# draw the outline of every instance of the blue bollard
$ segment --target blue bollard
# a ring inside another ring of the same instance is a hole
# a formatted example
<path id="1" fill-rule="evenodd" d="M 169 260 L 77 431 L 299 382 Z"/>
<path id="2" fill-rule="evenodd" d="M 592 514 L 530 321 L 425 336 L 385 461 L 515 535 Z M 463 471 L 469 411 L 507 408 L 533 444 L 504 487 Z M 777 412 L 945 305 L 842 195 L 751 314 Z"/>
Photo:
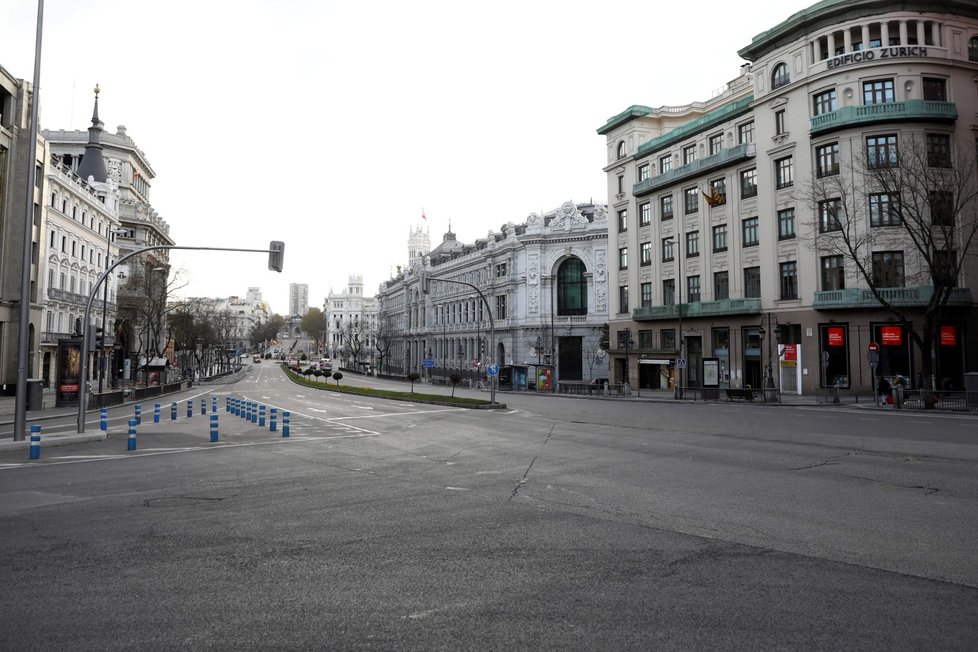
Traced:
<path id="1" fill-rule="evenodd" d="M 271 432 L 275 432 L 277 428 L 277 407 L 270 407 L 270 419 L 269 428 Z"/>
<path id="2" fill-rule="evenodd" d="M 258 425 L 261 427 L 265 427 L 266 423 L 266 407 L 263 403 L 259 408 L 259 416 Z"/>
<path id="3" fill-rule="evenodd" d="M 177 404 L 176 402 L 172 402 L 171 407 L 171 420 L 176 420 L 177 418 Z"/>
<path id="4" fill-rule="evenodd" d="M 34 460 L 40 459 L 40 454 L 41 426 L 36 424 L 31 425 L 30 447 L 29 452 L 29 459 Z"/>
<path id="5" fill-rule="evenodd" d="M 258 421 L 259 410 L 259 404 L 255 401 L 251 417 L 251 423 L 257 423 Z M 262 411 L 264 408 L 263 404 L 260 408 Z"/>
<path id="6" fill-rule="evenodd" d="M 283 418 L 282 437 L 284 438 L 290 436 L 290 413 L 287 411 L 283 411 Z"/>
<path id="7" fill-rule="evenodd" d="M 207 414 L 206 405 L 206 400 L 205 398 L 201 398 L 200 406 L 201 414 L 201 415 L 205 415 Z"/>
<path id="8" fill-rule="evenodd" d="M 228 396 L 227 398 L 226 396 L 225 407 L 225 411 L 231 413 L 232 411 L 232 397 Z"/>
<path id="9" fill-rule="evenodd" d="M 161 403 L 154 403 L 154 423 L 159 423 L 161 418 Z"/>
<path id="10" fill-rule="evenodd" d="M 212 413 L 217 413 L 218 411 L 218 399 L 216 396 L 212 397 Z"/>
<path id="11" fill-rule="evenodd" d="M 218 414 L 211 414 L 210 419 L 210 442 L 218 442 L 219 438 L 218 433 Z"/>
<path id="12" fill-rule="evenodd" d="M 129 426 L 127 450 L 132 451 L 137 449 L 136 431 L 136 427 L 137 423 L 135 419 L 130 419 L 128 422 Z"/>
<path id="13" fill-rule="evenodd" d="M 134 407 L 134 418 L 137 425 L 141 425 L 141 405 L 137 403 Z"/>
<path id="14" fill-rule="evenodd" d="M 189 418 L 193 416 L 193 403 L 192 399 L 188 399 L 187 402 L 187 417 Z"/>
<path id="15" fill-rule="evenodd" d="M 108 408 L 102 407 L 100 410 L 100 428 L 103 432 L 107 432 L 108 412 Z"/>

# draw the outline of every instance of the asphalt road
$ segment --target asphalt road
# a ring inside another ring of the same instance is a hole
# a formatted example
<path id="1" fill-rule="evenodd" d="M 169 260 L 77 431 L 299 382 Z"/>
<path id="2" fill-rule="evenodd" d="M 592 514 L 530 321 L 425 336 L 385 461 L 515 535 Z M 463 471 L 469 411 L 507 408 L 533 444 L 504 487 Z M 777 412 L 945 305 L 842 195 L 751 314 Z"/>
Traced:
<path id="1" fill-rule="evenodd" d="M 108 440 L 43 450 L 42 460 L 27 462 L 23 451 L 0 451 L 1 649 L 817 649 L 975 649 L 978 645 L 978 418 L 817 407 L 630 402 L 503 394 L 506 410 L 468 410 L 339 395 L 295 386 L 276 366 L 257 366 L 238 384 L 195 391 L 188 396 L 220 396 L 220 442 L 211 444 L 206 417 L 185 418 L 184 395 L 176 422 L 144 415 L 136 451 L 126 451 L 125 409 L 114 410 Z M 290 438 L 224 413 L 224 396 L 232 394 L 291 410 Z M 46 424 L 45 432 L 73 425 Z"/>

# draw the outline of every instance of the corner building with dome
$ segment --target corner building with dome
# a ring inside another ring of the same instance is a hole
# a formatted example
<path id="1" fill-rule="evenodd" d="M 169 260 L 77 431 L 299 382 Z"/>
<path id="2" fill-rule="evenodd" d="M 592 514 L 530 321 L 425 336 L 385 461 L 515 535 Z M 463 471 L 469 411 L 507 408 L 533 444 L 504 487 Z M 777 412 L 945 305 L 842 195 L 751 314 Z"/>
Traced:
<path id="1" fill-rule="evenodd" d="M 978 371 L 975 291 L 978 279 L 978 240 L 975 236 L 978 109 L 978 3 L 957 1 L 894 3 L 872 0 L 825 0 L 756 36 L 739 54 L 748 63 L 714 98 L 681 106 L 630 106 L 597 129 L 607 140 L 611 362 L 612 381 L 650 389 L 674 387 L 771 388 L 793 395 L 833 388 L 863 393 L 872 391 L 875 375 L 909 377 L 911 384 L 963 390 L 966 373 Z"/>

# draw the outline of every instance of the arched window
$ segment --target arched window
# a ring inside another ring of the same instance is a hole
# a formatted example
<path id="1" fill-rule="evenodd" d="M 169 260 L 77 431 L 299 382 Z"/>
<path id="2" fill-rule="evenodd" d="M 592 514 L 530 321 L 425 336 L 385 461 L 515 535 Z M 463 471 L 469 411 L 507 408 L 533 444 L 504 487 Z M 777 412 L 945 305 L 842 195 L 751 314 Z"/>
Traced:
<path id="1" fill-rule="evenodd" d="M 978 36 L 974 36 L 969 40 L 968 51 L 968 56 L 970 61 L 978 61 Z"/>
<path id="2" fill-rule="evenodd" d="M 587 295 L 587 282 L 585 276 L 585 267 L 582 261 L 576 258 L 570 258 L 560 265 L 557 276 L 557 315 L 584 315 L 588 314 Z"/>
<path id="3" fill-rule="evenodd" d="M 619 141 L 617 149 L 617 159 L 621 159 L 625 158 L 626 154 L 625 145 L 624 141 Z"/>
<path id="4" fill-rule="evenodd" d="M 772 82 L 771 84 L 773 90 L 788 84 L 790 80 L 787 63 L 780 63 L 774 67 L 772 75 Z"/>

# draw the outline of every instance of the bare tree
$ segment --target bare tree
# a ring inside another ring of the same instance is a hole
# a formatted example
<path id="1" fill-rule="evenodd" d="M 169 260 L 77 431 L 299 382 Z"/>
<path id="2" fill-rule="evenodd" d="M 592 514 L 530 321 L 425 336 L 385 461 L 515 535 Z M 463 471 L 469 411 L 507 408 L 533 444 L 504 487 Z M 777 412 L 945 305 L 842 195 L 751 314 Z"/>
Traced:
<path id="1" fill-rule="evenodd" d="M 594 366 L 599 363 L 603 362 L 607 357 L 607 353 L 603 345 L 603 333 L 601 328 L 595 328 L 593 333 L 583 338 L 582 347 L 584 355 L 589 367 L 589 378 L 594 378 Z"/>
<path id="2" fill-rule="evenodd" d="M 154 358 L 162 358 L 167 348 L 168 339 L 166 326 L 168 313 L 171 308 L 171 297 L 187 284 L 180 279 L 179 273 L 168 276 L 168 268 L 154 266 L 144 262 L 132 264 L 129 268 L 131 272 L 119 296 L 119 306 L 115 331 L 124 356 L 133 360 L 134 368 L 138 368 L 141 359 L 148 365 Z"/>
<path id="3" fill-rule="evenodd" d="M 380 315 L 375 329 L 373 333 L 374 345 L 378 353 L 378 365 L 382 370 L 386 364 L 389 366 L 390 353 L 396 340 L 400 334 L 399 329 L 396 328 L 394 318 L 389 315 Z"/>
<path id="4" fill-rule="evenodd" d="M 341 344 L 345 353 L 353 362 L 353 368 L 357 368 L 366 342 L 366 335 L 364 322 L 360 320 L 349 320 L 340 327 L 340 334 Z"/>
<path id="5" fill-rule="evenodd" d="M 951 154 L 951 136 L 938 134 L 901 135 L 898 148 L 895 136 L 880 138 L 855 145 L 861 151 L 852 151 L 851 164 L 823 170 L 824 177 L 813 180 L 806 191 L 815 208 L 811 231 L 818 256 L 836 256 L 855 267 L 856 275 L 882 307 L 901 323 L 912 324 L 912 314 L 921 314 L 920 328 L 910 328 L 908 333 L 920 351 L 927 353 L 922 358 L 923 374 L 928 378 L 932 389 L 936 389 L 935 369 L 938 327 L 966 269 L 966 258 L 975 255 L 975 240 L 978 229 L 976 158 L 973 150 Z M 921 290 L 916 301 L 907 301 L 906 287 Z M 886 258 L 890 252 L 910 253 L 902 262 Z M 846 277 L 841 271 L 832 279 L 839 290 L 844 286 Z"/>

